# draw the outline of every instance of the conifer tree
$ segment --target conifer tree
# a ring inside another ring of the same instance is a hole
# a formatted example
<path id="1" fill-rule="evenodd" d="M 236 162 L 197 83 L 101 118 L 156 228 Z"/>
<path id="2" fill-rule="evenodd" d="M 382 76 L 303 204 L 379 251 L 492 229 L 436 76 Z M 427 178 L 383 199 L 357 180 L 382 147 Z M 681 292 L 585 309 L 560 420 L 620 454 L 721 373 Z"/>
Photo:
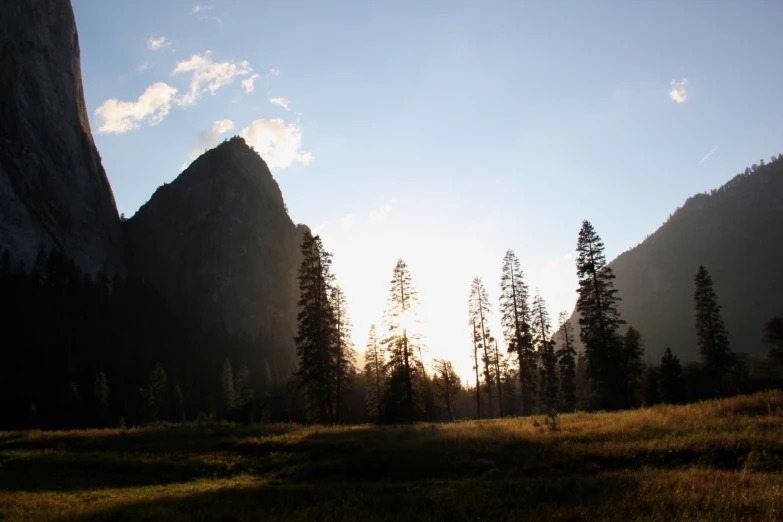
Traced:
<path id="1" fill-rule="evenodd" d="M 551 324 L 544 300 L 537 291 L 532 304 L 532 331 L 534 342 L 538 349 L 538 355 L 541 362 L 540 371 L 540 400 L 545 412 L 549 412 L 557 408 L 557 401 L 559 385 L 557 377 L 557 361 L 551 335 Z"/>
<path id="2" fill-rule="evenodd" d="M 147 395 L 149 414 L 149 419 L 153 422 L 166 418 L 167 400 L 167 383 L 165 372 L 160 363 L 156 363 L 150 375 L 147 390 Z"/>
<path id="3" fill-rule="evenodd" d="M 382 341 L 387 355 L 386 367 L 388 375 L 386 394 L 386 410 L 389 420 L 401 416 L 402 410 L 406 421 L 411 424 L 414 419 L 414 381 L 418 376 L 420 364 L 412 342 L 416 337 L 418 294 L 413 285 L 411 274 L 404 260 L 399 259 L 393 271 L 386 311 L 384 315 L 384 326 L 387 334 Z"/>
<path id="4" fill-rule="evenodd" d="M 772 363 L 778 366 L 783 366 L 783 316 L 777 316 L 779 317 L 774 317 L 765 324 L 764 329 L 764 340 L 769 346 L 769 358 Z"/>
<path id="5" fill-rule="evenodd" d="M 575 374 L 575 384 L 576 406 L 576 410 L 585 410 L 589 408 L 592 401 L 592 392 L 587 372 L 587 365 L 588 367 L 586 352 L 583 350 L 578 353 Z"/>
<path id="6" fill-rule="evenodd" d="M 497 339 L 490 337 L 489 342 L 492 349 L 492 356 L 495 373 L 495 380 L 498 393 L 499 413 L 501 418 L 505 417 L 503 389 L 503 375 L 501 372 L 501 366 L 503 366 L 502 356 L 499 349 Z"/>
<path id="7" fill-rule="evenodd" d="M 461 388 L 460 378 L 456 373 L 451 362 L 443 359 L 435 359 L 433 362 L 435 375 L 433 379 L 437 395 L 446 411 L 446 420 L 452 420 L 456 402 L 456 397 L 458 392 Z"/>
<path id="8" fill-rule="evenodd" d="M 660 393 L 661 389 L 660 382 L 660 374 L 659 369 L 648 365 L 645 376 L 645 381 L 644 402 L 646 406 L 652 406 L 661 402 Z"/>
<path id="9" fill-rule="evenodd" d="M 235 405 L 236 409 L 241 410 L 246 421 L 247 408 L 248 409 L 255 398 L 253 389 L 249 388 L 248 385 L 250 377 L 250 373 L 249 369 L 245 363 L 242 363 L 236 374 L 234 384 Z"/>
<path id="10" fill-rule="evenodd" d="M 332 342 L 334 334 L 334 316 L 329 298 L 333 279 L 331 272 L 331 254 L 325 251 L 320 237 L 312 235 L 309 231 L 305 231 L 302 246 L 302 262 L 298 278 L 300 291 L 298 322 L 298 333 L 295 339 L 299 364 L 296 374 L 299 389 L 304 392 L 309 421 L 330 424 L 334 423 L 334 405 L 335 371 L 336 362 Z"/>
<path id="11" fill-rule="evenodd" d="M 368 336 L 365 353 L 365 363 L 364 374 L 366 381 L 366 401 L 368 414 L 376 419 L 376 422 L 380 423 L 383 415 L 382 406 L 382 394 L 386 382 L 385 363 L 384 356 L 379 343 L 376 332 L 376 327 L 372 323 Z"/>
<path id="12" fill-rule="evenodd" d="M 499 306 L 504 338 L 508 347 L 509 353 L 513 353 L 517 359 L 520 384 L 521 411 L 523 415 L 530 415 L 533 411 L 535 388 L 535 353 L 530 328 L 529 292 L 517 257 L 513 251 L 509 249 L 504 256 L 501 278 L 501 292 Z"/>
<path id="13" fill-rule="evenodd" d="M 184 396 L 179 385 L 180 384 L 175 384 L 172 394 L 171 418 L 173 422 L 184 422 L 185 418 L 185 413 Z"/>
<path id="14" fill-rule="evenodd" d="M 659 373 L 660 391 L 660 397 L 663 402 L 671 404 L 676 404 L 682 402 L 682 368 L 678 357 L 672 353 L 671 349 L 667 347 L 661 360 L 661 365 Z"/>
<path id="15" fill-rule="evenodd" d="M 704 266 L 700 265 L 695 280 L 695 288 L 694 295 L 697 338 L 701 356 L 707 375 L 710 381 L 712 396 L 724 396 L 729 390 L 728 377 L 736 362 L 736 356 L 730 349 L 728 336 L 720 313 L 721 307 L 718 303 L 717 295 L 714 290 L 712 278 Z"/>
<path id="16" fill-rule="evenodd" d="M 607 264 L 604 252 L 604 244 L 590 222 L 585 220 L 582 224 L 577 243 L 577 273 L 579 280 L 577 307 L 580 316 L 579 323 L 581 327 L 580 338 L 584 344 L 587 358 L 587 373 L 594 385 L 593 407 L 600 409 L 616 409 L 621 405 L 623 388 L 621 384 L 622 358 L 622 344 L 619 334 L 619 327 L 625 322 L 621 319 L 618 307 L 619 298 L 614 287 L 615 276 Z"/>
<path id="17" fill-rule="evenodd" d="M 625 386 L 624 395 L 625 399 L 619 403 L 626 407 L 638 407 L 642 401 L 643 392 L 644 362 L 643 364 L 644 347 L 642 337 L 639 331 L 629 326 L 623 340 L 621 385 Z"/>
<path id="18" fill-rule="evenodd" d="M 96 411 L 96 418 L 98 425 L 103 427 L 108 426 L 109 422 L 110 392 L 104 372 L 100 371 L 97 376 L 93 386 L 93 393 Z"/>
<path id="19" fill-rule="evenodd" d="M 556 353 L 559 370 L 560 384 L 561 410 L 571 412 L 575 410 L 576 406 L 576 390 L 575 386 L 576 366 L 576 359 L 577 355 L 574 345 L 574 337 L 573 328 L 569 320 L 569 315 L 567 311 L 561 311 L 559 315 L 559 330 L 561 341 L 560 346 Z"/>
<path id="20" fill-rule="evenodd" d="M 228 358 L 224 362 L 222 373 L 221 383 L 224 407 L 227 414 L 229 414 L 236 408 L 236 399 L 235 386 L 232 366 Z"/>
<path id="21" fill-rule="evenodd" d="M 476 405 L 477 417 L 480 421 L 481 417 L 481 402 L 480 379 L 479 374 L 480 364 L 479 351 L 480 335 L 475 320 L 472 324 L 473 357 L 474 364 L 473 368 L 475 372 L 475 379 Z"/>
<path id="22" fill-rule="evenodd" d="M 355 363 L 356 357 L 351 334 L 352 325 L 348 313 L 346 296 L 338 284 L 331 287 L 331 307 L 333 315 L 333 338 L 332 342 L 333 358 L 335 362 L 335 404 L 334 408 L 335 414 L 335 422 L 339 422 L 341 410 L 344 402 L 344 396 L 351 378 L 355 373 Z"/>
<path id="23" fill-rule="evenodd" d="M 475 326 L 479 336 L 478 347 L 481 353 L 482 359 L 484 380 L 488 395 L 489 418 L 494 417 L 493 398 L 493 388 L 492 349 L 489 345 L 489 331 L 488 326 L 489 316 L 491 312 L 491 306 L 481 278 L 475 277 L 472 282 L 469 300 L 468 313 L 468 323 Z"/>

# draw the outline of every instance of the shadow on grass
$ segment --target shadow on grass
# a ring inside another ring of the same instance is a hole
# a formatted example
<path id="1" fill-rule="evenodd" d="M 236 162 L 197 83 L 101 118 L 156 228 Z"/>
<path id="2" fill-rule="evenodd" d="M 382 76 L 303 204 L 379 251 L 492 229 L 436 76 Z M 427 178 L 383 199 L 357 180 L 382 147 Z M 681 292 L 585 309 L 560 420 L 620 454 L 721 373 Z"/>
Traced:
<path id="1" fill-rule="evenodd" d="M 159 520 L 178 521 L 192 520 L 249 521 L 294 521 L 351 520 L 362 521 L 385 520 L 539 520 L 543 519 L 586 520 L 604 504 L 609 504 L 615 499 L 633 497 L 638 486 L 636 479 L 626 476 L 608 476 L 585 479 L 565 478 L 554 480 L 532 478 L 513 481 L 494 481 L 467 479 L 460 481 L 412 481 L 392 484 L 356 483 L 282 484 L 231 488 L 179 497 L 165 497 L 147 501 L 141 501 L 64 518 L 81 522 L 106 520 L 119 521 Z"/>

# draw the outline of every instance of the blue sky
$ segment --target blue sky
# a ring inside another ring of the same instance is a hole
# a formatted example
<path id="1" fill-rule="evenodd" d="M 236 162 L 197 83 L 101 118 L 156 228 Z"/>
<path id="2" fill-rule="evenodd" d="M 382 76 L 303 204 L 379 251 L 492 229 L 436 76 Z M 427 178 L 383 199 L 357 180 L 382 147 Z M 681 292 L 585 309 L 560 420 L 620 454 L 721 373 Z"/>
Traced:
<path id="1" fill-rule="evenodd" d="M 450 356 L 463 376 L 470 375 L 470 341 L 466 305 L 472 277 L 482 276 L 491 296 L 497 296 L 501 258 L 508 247 L 519 254 L 531 289 L 539 288 L 553 317 L 575 303 L 574 247 L 582 218 L 591 220 L 605 241 L 610 259 L 640 242 L 692 194 L 717 187 L 749 165 L 783 151 L 783 71 L 780 67 L 782 2 L 675 1 L 671 2 L 462 2 L 441 0 L 380 2 L 132 1 L 73 0 L 80 39 L 84 88 L 91 124 L 120 211 L 131 216 L 162 183 L 171 181 L 201 151 L 241 132 L 273 167 L 293 219 L 317 229 L 334 255 L 335 272 L 351 304 L 356 347 L 362 351 L 370 323 L 380 320 L 395 259 L 405 257 L 421 295 L 421 314 L 431 356 Z"/>

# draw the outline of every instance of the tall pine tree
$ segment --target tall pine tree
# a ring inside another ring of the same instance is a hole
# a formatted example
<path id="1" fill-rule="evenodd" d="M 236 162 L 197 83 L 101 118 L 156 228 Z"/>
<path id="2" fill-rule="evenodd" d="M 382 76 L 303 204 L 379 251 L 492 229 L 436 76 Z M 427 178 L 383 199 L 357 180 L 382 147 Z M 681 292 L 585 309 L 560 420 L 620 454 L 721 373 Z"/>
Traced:
<path id="1" fill-rule="evenodd" d="M 560 346 L 556 353 L 559 370 L 560 386 L 561 410 L 567 412 L 571 412 L 575 410 L 576 406 L 576 389 L 575 385 L 576 367 L 576 359 L 577 355 L 574 345 L 574 337 L 573 328 L 569 320 L 569 315 L 567 311 L 561 311 L 559 315 L 559 330 L 561 341 Z"/>
<path id="2" fill-rule="evenodd" d="M 538 354 L 540 362 L 540 400 L 544 412 L 549 412 L 557 408 L 557 403 L 559 384 L 557 377 L 557 361 L 551 335 L 551 322 L 546 307 L 545 301 L 537 290 L 532 305 L 532 312 L 533 316 L 532 329 L 534 341 L 538 349 Z"/>
<path id="3" fill-rule="evenodd" d="M 469 318 L 468 323 L 476 327 L 479 338 L 478 347 L 481 352 L 483 368 L 484 380 L 488 396 L 489 418 L 494 417 L 493 398 L 493 382 L 494 382 L 491 353 L 492 349 L 489 345 L 489 333 L 488 324 L 491 311 L 491 306 L 481 278 L 475 277 L 472 282 L 469 299 L 468 314 Z"/>
<path id="4" fill-rule="evenodd" d="M 676 404 L 682 402 L 682 368 L 678 357 L 672 353 L 671 349 L 667 347 L 661 360 L 661 364 L 659 374 L 660 397 L 663 402 L 671 404 Z"/>
<path id="5" fill-rule="evenodd" d="M 417 340 L 418 334 L 416 330 L 417 320 L 418 293 L 413 286 L 412 277 L 405 261 L 399 258 L 393 272 L 384 319 L 386 334 L 382 342 L 386 350 L 387 358 L 386 365 L 388 376 L 385 400 L 385 409 L 388 421 L 404 420 L 411 424 L 415 418 L 414 380 L 419 377 L 420 366 L 413 341 Z"/>
<path id="6" fill-rule="evenodd" d="M 443 359 L 435 359 L 433 362 L 435 373 L 433 380 L 437 396 L 442 405 L 445 410 L 445 418 L 452 421 L 456 403 L 457 394 L 461 387 L 460 378 L 456 373 L 451 362 Z"/>
<path id="7" fill-rule="evenodd" d="M 383 417 L 382 404 L 382 395 L 386 382 L 386 376 L 384 355 L 377 337 L 375 324 L 372 324 L 368 335 L 364 359 L 365 360 L 364 375 L 366 381 L 366 401 L 368 414 L 376 419 L 376 422 L 380 423 Z"/>
<path id="8" fill-rule="evenodd" d="M 300 291 L 298 322 L 298 334 L 295 339 L 299 364 L 296 374 L 299 389 L 304 391 L 309 420 L 320 423 L 334 424 L 335 357 L 333 347 L 334 317 L 329 297 L 333 278 L 331 274 L 331 254 L 325 251 L 320 237 L 312 235 L 309 231 L 305 231 L 302 246 L 302 262 L 298 278 Z"/>
<path id="9" fill-rule="evenodd" d="M 615 277 L 605 258 L 603 242 L 590 222 L 585 220 L 582 224 L 577 243 L 577 273 L 579 281 L 577 309 L 580 315 L 579 322 L 581 327 L 580 338 L 584 344 L 587 358 L 587 373 L 593 384 L 594 389 L 592 407 L 599 409 L 617 409 L 622 403 L 623 386 L 621 384 L 622 362 L 622 342 L 619 335 L 619 328 L 625 322 L 621 319 L 618 307 L 619 298 L 614 287 Z"/>
<path id="10" fill-rule="evenodd" d="M 528 288 L 524 281 L 524 276 L 518 259 L 514 252 L 509 249 L 504 256 L 500 283 L 501 291 L 499 306 L 504 338 L 508 346 L 508 351 L 516 356 L 517 360 L 520 383 L 521 410 L 524 415 L 532 415 L 535 391 L 535 357 L 530 329 L 530 312 L 528 300 Z"/>
<path id="11" fill-rule="evenodd" d="M 347 387 L 352 377 L 355 373 L 355 365 L 356 357 L 353 342 L 351 336 L 351 324 L 347 308 L 347 300 L 344 293 L 338 284 L 331 289 L 331 306 L 334 317 L 333 322 L 334 326 L 333 331 L 332 349 L 335 362 L 335 421 L 339 422 Z"/>
<path id="12" fill-rule="evenodd" d="M 621 384 L 625 387 L 623 395 L 624 399 L 620 404 L 627 408 L 639 407 L 643 399 L 644 383 L 644 372 L 645 368 L 643 360 L 644 348 L 642 337 L 639 331 L 629 326 L 623 339 Z"/>
<path id="13" fill-rule="evenodd" d="M 700 265 L 695 280 L 694 302 L 695 306 L 695 319 L 698 343 L 701 356 L 711 387 L 710 393 L 714 396 L 724 396 L 730 391 L 729 376 L 736 362 L 736 356 L 730 349 L 728 336 L 720 313 L 721 307 L 718 303 L 718 298 L 713 288 L 712 278 L 704 266 Z"/>

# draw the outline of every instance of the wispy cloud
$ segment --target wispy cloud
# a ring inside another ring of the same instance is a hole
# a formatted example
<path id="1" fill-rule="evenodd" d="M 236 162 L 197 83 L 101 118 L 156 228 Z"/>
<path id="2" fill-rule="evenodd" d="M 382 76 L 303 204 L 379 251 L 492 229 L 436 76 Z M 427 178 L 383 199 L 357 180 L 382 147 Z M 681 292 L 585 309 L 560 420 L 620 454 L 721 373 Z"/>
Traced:
<path id="1" fill-rule="evenodd" d="M 147 41 L 147 45 L 148 49 L 155 51 L 164 49 L 170 46 L 171 42 L 167 40 L 167 38 L 163 36 L 159 37 L 150 37 Z"/>
<path id="2" fill-rule="evenodd" d="M 105 100 L 94 112 L 99 122 L 98 134 L 120 134 L 139 127 L 145 122 L 151 125 L 159 123 L 168 113 L 178 89 L 161 82 L 156 82 L 148 87 L 145 91 L 135 102 L 121 101 L 114 99 Z"/>
<path id="3" fill-rule="evenodd" d="M 275 75 L 273 76 L 278 76 L 279 74 L 279 70 L 273 68 L 270 70 L 270 74 Z"/>
<path id="4" fill-rule="evenodd" d="M 371 213 L 369 219 L 369 223 L 378 223 L 384 221 L 397 203 L 397 199 L 393 197 L 393 199 L 378 210 Z"/>
<path id="5" fill-rule="evenodd" d="M 194 14 L 205 11 L 214 9 L 215 6 L 210 4 L 211 5 L 197 4 L 192 9 L 192 14 Z"/>
<path id="6" fill-rule="evenodd" d="M 211 51 L 207 50 L 203 55 L 193 55 L 190 59 L 176 63 L 173 74 L 192 72 L 190 87 L 190 91 L 176 100 L 179 105 L 192 105 L 201 93 L 206 91 L 214 95 L 219 88 L 232 82 L 235 77 L 249 75 L 253 71 L 246 60 L 236 63 L 232 61 L 214 62 L 211 58 Z"/>
<path id="7" fill-rule="evenodd" d="M 712 154 L 718 150 L 718 146 L 715 146 L 707 155 L 703 157 L 699 163 L 700 164 L 704 163 L 707 159 L 711 157 Z"/>
<path id="8" fill-rule="evenodd" d="M 136 70 L 137 72 L 141 72 L 145 71 L 149 67 L 147 63 L 146 62 L 138 65 L 137 64 Z"/>
<path id="9" fill-rule="evenodd" d="M 206 150 L 213 147 L 218 144 L 221 135 L 233 129 L 234 125 L 233 121 L 227 119 L 214 121 L 210 127 L 199 134 L 195 142 L 191 147 L 189 151 L 189 160 L 192 161 L 198 157 Z"/>
<path id="10" fill-rule="evenodd" d="M 253 93 L 254 89 L 254 84 L 255 80 L 259 77 L 259 74 L 255 74 L 243 80 L 242 80 L 241 84 L 247 94 Z"/>
<path id="11" fill-rule="evenodd" d="M 280 97 L 275 97 L 277 98 L 270 98 L 270 103 L 277 105 L 283 108 L 287 111 L 290 111 L 290 102 L 285 99 Z"/>
<path id="12" fill-rule="evenodd" d="M 682 78 L 680 81 L 674 80 L 674 78 L 671 82 L 671 89 L 669 93 L 670 98 L 679 104 L 684 102 L 688 100 L 687 86 L 689 82 L 686 78 Z"/>
<path id="13" fill-rule="evenodd" d="M 275 119 L 260 119 L 253 121 L 251 125 L 242 130 L 240 134 L 259 154 L 266 162 L 270 169 L 274 170 L 288 168 L 295 162 L 306 166 L 314 160 L 312 153 L 301 150 L 302 144 L 302 136 L 301 129 L 294 123 L 286 124 L 282 119 Z"/>

